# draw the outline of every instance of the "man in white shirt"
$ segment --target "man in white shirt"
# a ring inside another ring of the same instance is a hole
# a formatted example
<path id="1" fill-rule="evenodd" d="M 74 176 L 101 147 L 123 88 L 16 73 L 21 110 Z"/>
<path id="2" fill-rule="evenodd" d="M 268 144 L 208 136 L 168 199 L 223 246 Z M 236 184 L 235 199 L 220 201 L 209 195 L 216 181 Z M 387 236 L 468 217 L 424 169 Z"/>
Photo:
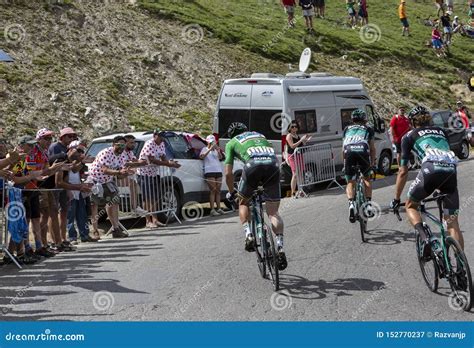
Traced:
<path id="1" fill-rule="evenodd" d="M 159 194 L 160 186 L 160 166 L 164 166 L 174 168 L 178 168 L 181 166 L 178 162 L 166 159 L 166 153 L 163 134 L 159 129 L 154 129 L 153 139 L 148 140 L 145 144 L 139 156 L 139 161 L 146 161 L 148 166 L 138 168 L 138 179 L 140 186 L 142 195 L 144 198 L 144 208 L 151 214 L 146 216 L 146 224 L 147 228 L 155 228 L 165 225 L 158 221 L 156 214 L 152 214 L 161 210 L 160 206 L 161 198 Z"/>

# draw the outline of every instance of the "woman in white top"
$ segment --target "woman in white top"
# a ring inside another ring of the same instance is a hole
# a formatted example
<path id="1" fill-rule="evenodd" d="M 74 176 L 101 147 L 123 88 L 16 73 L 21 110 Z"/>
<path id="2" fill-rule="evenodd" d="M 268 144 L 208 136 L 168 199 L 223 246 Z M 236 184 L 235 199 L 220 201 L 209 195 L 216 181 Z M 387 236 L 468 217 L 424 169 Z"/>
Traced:
<path id="1" fill-rule="evenodd" d="M 222 153 L 216 142 L 214 135 L 210 135 L 205 139 L 208 145 L 201 150 L 200 157 L 204 162 L 204 177 L 210 189 L 210 198 L 211 216 L 215 216 L 224 214 L 224 211 L 220 207 L 220 199 L 222 179 L 223 174 L 222 171 L 222 166 L 220 162 L 222 158 Z M 217 206 L 217 209 L 214 208 L 214 202 Z"/>

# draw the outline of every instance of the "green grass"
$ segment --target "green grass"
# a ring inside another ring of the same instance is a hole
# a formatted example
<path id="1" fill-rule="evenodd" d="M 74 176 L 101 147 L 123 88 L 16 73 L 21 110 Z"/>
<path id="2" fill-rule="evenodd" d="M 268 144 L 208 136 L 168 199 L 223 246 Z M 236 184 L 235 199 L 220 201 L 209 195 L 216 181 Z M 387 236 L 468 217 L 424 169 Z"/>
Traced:
<path id="1" fill-rule="evenodd" d="M 187 23 L 195 23 L 225 42 L 239 45 L 250 51 L 269 58 L 289 63 L 297 62 L 302 48 L 309 46 L 314 51 L 336 56 L 348 55 L 349 59 L 357 59 L 362 58 L 376 62 L 382 59 L 393 60 L 403 69 L 425 70 L 448 75 L 451 80 L 461 82 L 458 70 L 469 72 L 474 69 L 474 40 L 456 35 L 451 48 L 451 56 L 446 59 L 438 59 L 425 44 L 432 37 L 430 28 L 422 24 L 422 19 L 437 13 L 432 1 L 415 2 L 408 0 L 407 11 L 412 37 L 401 37 L 401 25 L 397 13 L 398 0 L 375 1 L 368 0 L 369 21 L 380 28 L 378 40 L 372 43 L 367 43 L 361 40 L 359 30 L 353 30 L 346 25 L 346 13 L 344 1 L 327 1 L 326 10 L 326 20 L 315 19 L 316 38 L 306 35 L 300 8 L 296 11 L 297 19 L 296 28 L 291 30 L 286 29 L 286 15 L 277 0 L 140 0 L 141 7 L 166 18 L 174 19 Z M 456 12 L 463 21 L 467 18 L 466 9 L 461 9 L 461 5 L 457 5 Z"/>

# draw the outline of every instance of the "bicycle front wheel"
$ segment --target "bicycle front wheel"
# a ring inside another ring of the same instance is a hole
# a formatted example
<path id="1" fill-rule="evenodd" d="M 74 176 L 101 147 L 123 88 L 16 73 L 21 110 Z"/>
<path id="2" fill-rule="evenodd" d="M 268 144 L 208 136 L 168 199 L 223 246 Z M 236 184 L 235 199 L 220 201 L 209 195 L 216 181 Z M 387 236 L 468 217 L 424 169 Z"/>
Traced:
<path id="1" fill-rule="evenodd" d="M 267 256 L 266 258 L 269 274 L 273 284 L 274 291 L 279 291 L 279 278 L 278 261 L 278 257 L 275 245 L 274 237 L 272 231 L 271 227 L 267 224 L 265 226 L 266 230 L 265 233 L 266 239 L 270 241 L 269 246 L 267 252 Z"/>
<path id="2" fill-rule="evenodd" d="M 447 257 L 451 271 L 448 276 L 448 280 L 453 293 L 453 298 L 456 302 L 453 304 L 457 307 L 467 311 L 471 310 L 473 299 L 473 288 L 471 274 L 467 258 L 456 240 L 449 235 L 446 239 L 446 243 Z"/>
<path id="3" fill-rule="evenodd" d="M 357 186 L 357 193 L 356 197 L 357 207 L 357 215 L 359 222 L 360 231 L 362 243 L 366 243 L 365 234 L 367 230 L 367 220 L 364 214 L 363 207 L 364 209 L 365 201 L 364 192 L 361 186 L 362 184 L 359 182 Z"/>
<path id="4" fill-rule="evenodd" d="M 434 254 L 432 249 L 430 247 L 430 256 L 427 261 L 423 256 L 423 251 L 421 250 L 422 246 L 421 241 L 421 236 L 416 232 L 416 247 L 417 255 L 421 271 L 425 282 L 428 287 L 432 292 L 436 292 L 438 288 L 439 280 L 439 270 L 435 260 Z"/>

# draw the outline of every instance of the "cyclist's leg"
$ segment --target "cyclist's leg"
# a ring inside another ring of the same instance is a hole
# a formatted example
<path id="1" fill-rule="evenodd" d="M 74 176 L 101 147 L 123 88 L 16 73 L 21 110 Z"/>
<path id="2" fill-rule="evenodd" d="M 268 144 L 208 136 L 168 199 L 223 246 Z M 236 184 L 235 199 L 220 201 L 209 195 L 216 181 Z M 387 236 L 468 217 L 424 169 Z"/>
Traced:
<path id="1" fill-rule="evenodd" d="M 272 227 L 273 232 L 277 235 L 283 235 L 284 226 L 283 221 L 278 211 L 279 210 L 280 202 L 278 201 L 267 201 L 266 204 L 266 208 L 267 214 L 270 219 Z"/>
<path id="2" fill-rule="evenodd" d="M 238 187 L 239 197 L 241 198 L 239 204 L 239 215 L 242 226 L 243 231 L 245 235 L 245 250 L 250 251 L 255 251 L 255 242 L 252 235 L 250 228 L 249 221 L 249 202 L 254 190 L 257 189 L 257 186 L 253 184 L 255 176 L 255 166 L 251 163 L 247 163 L 250 165 L 244 168 Z"/>
<path id="3" fill-rule="evenodd" d="M 453 165 L 453 173 L 444 181 L 442 186 L 440 187 L 440 191 L 448 195 L 444 198 L 444 219 L 447 224 L 447 230 L 450 236 L 452 236 L 460 245 L 464 251 L 464 241 L 463 236 L 460 230 L 458 219 L 459 209 L 459 195 L 457 187 L 457 175 L 455 167 Z"/>
<path id="4" fill-rule="evenodd" d="M 345 174 L 345 178 L 347 183 L 346 190 L 346 194 L 349 201 L 354 200 L 355 194 L 356 170 L 354 166 L 357 164 L 357 159 L 355 154 L 349 150 L 345 150 L 344 168 Z"/>
<path id="5" fill-rule="evenodd" d="M 433 164 L 429 162 L 423 163 L 417 176 L 408 189 L 408 199 L 406 203 L 406 209 L 407 215 L 412 226 L 417 230 L 425 244 L 425 246 L 428 246 L 427 239 L 427 235 L 423 225 L 421 214 L 418 210 L 421 201 L 430 195 L 436 188 L 436 179 L 433 175 L 434 171 Z M 424 255 L 429 257 L 429 248 L 425 247 Z M 425 174 L 425 170 L 428 174 Z"/>

